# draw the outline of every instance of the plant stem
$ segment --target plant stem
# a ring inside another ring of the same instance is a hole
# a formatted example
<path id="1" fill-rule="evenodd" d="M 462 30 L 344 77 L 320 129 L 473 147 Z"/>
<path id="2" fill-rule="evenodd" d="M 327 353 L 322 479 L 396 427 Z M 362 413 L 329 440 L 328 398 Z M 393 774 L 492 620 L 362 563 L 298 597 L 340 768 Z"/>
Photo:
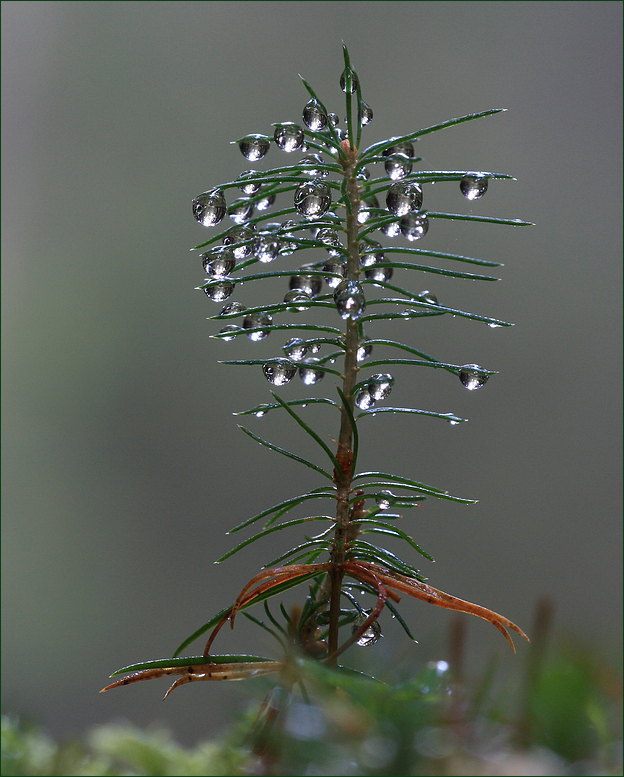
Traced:
<path id="1" fill-rule="evenodd" d="M 328 647 L 330 657 L 338 648 L 338 634 L 340 611 L 340 599 L 350 516 L 349 498 L 351 494 L 353 443 L 353 432 L 348 412 L 342 407 L 337 457 L 342 469 L 341 473 L 336 472 L 334 477 L 337 488 L 337 500 L 336 525 L 331 555 L 332 569 L 328 574 L 331 580 Z M 347 180 L 347 246 L 348 254 L 346 279 L 355 281 L 359 279 L 360 269 L 358 223 L 357 218 L 360 202 L 358 185 L 355 174 L 355 168 L 357 161 L 357 149 L 352 149 L 346 143 L 346 157 L 340 160 Z M 358 370 L 357 359 L 359 328 L 357 321 L 350 317 L 346 319 L 343 392 L 353 414 L 354 398 L 352 393 L 356 382 Z"/>

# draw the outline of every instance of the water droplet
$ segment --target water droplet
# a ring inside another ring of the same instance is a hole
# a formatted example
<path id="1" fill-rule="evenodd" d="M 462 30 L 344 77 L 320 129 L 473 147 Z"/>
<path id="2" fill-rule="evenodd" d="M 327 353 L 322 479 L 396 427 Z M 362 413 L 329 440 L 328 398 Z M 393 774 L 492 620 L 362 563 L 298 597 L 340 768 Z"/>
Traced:
<path id="1" fill-rule="evenodd" d="M 374 621 L 363 633 L 357 641 L 358 646 L 369 646 L 378 642 L 382 635 L 381 628 L 378 622 Z M 363 614 L 359 614 L 355 619 L 352 628 L 352 633 L 357 632 L 360 627 L 367 621 L 367 615 Z"/>
<path id="2" fill-rule="evenodd" d="M 437 677 L 441 677 L 445 675 L 449 670 L 449 665 L 446 661 L 440 660 L 442 661 L 432 661 L 427 664 L 427 669 L 431 670 L 435 673 Z"/>
<path id="3" fill-rule="evenodd" d="M 350 93 L 354 93 L 356 91 L 358 84 L 358 80 L 354 72 L 351 69 L 350 73 L 351 79 L 351 86 L 349 90 Z M 340 86 L 343 92 L 347 93 L 347 75 L 346 70 L 341 74 L 340 81 Z"/>
<path id="4" fill-rule="evenodd" d="M 459 424 L 461 422 L 451 419 L 450 418 L 449 423 L 450 425 L 454 426 Z"/>
<path id="5" fill-rule="evenodd" d="M 367 167 L 362 167 L 359 171 L 356 176 L 357 180 L 362 181 L 368 181 L 370 178 L 370 172 Z"/>
<path id="6" fill-rule="evenodd" d="M 361 106 L 361 122 L 362 126 L 368 125 L 372 121 L 373 117 L 373 111 L 371 107 L 366 102 L 362 101 Z"/>
<path id="7" fill-rule="evenodd" d="M 254 414 L 255 416 L 259 418 L 265 416 L 270 408 L 271 407 L 267 404 L 263 404 L 258 406 Z"/>
<path id="8" fill-rule="evenodd" d="M 304 132 L 300 126 L 292 122 L 284 122 L 276 127 L 274 134 L 274 139 L 277 146 L 282 150 L 289 153 L 300 149 L 304 141 Z"/>
<path id="9" fill-rule="evenodd" d="M 233 302 L 223 307 L 219 314 L 221 316 L 236 313 L 240 313 L 246 310 L 246 306 L 239 302 Z"/>
<path id="10" fill-rule="evenodd" d="M 222 334 L 240 332 L 242 331 L 242 328 L 236 325 L 232 324 L 221 329 L 219 333 Z M 230 341 L 236 338 L 233 333 L 231 336 L 220 338 L 224 341 Z"/>
<path id="11" fill-rule="evenodd" d="M 422 189 L 418 183 L 397 181 L 389 187 L 386 199 L 387 208 L 398 216 L 404 216 L 413 211 L 421 209 L 423 196 Z"/>
<path id="12" fill-rule="evenodd" d="M 321 348 L 322 347 L 320 343 L 313 343 L 309 345 L 309 349 L 310 353 L 315 354 L 320 352 Z"/>
<path id="13" fill-rule="evenodd" d="M 294 337 L 288 340 L 282 348 L 287 357 L 294 361 L 301 361 L 307 353 L 308 349 L 304 340 L 300 338 Z"/>
<path id="14" fill-rule="evenodd" d="M 291 381 L 295 375 L 297 371 L 296 365 L 286 359 L 280 358 L 276 358 L 268 361 L 262 367 L 265 376 L 270 383 L 275 386 L 281 386 L 285 385 Z"/>
<path id="15" fill-rule="evenodd" d="M 418 298 L 427 303 L 436 305 L 439 304 L 436 295 L 428 290 L 424 290 L 418 294 Z"/>
<path id="16" fill-rule="evenodd" d="M 295 192 L 294 201 L 295 209 L 302 215 L 308 218 L 312 218 L 323 215 L 331 206 L 331 190 L 326 184 L 319 180 L 315 180 L 309 183 L 304 183 L 299 186 Z"/>
<path id="17" fill-rule="evenodd" d="M 402 234 L 410 241 L 414 241 L 420 239 L 426 235 L 429 225 L 428 217 L 426 211 L 420 211 L 416 213 L 409 213 L 400 220 L 400 229 Z"/>
<path id="18" fill-rule="evenodd" d="M 381 244 L 375 241 L 366 242 L 361 240 L 358 247 L 360 255 L 360 263 L 362 267 L 367 267 L 384 261 L 385 256 L 383 252 Z"/>
<path id="19" fill-rule="evenodd" d="M 323 161 L 319 154 L 312 154 L 304 158 L 298 163 L 304 167 L 303 172 L 312 178 L 325 178 L 329 176 L 329 171 L 322 168 Z"/>
<path id="20" fill-rule="evenodd" d="M 303 110 L 303 120 L 308 128 L 314 131 L 318 131 L 322 130 L 327 126 L 328 120 L 327 114 L 324 111 L 320 106 L 317 100 L 313 98 L 306 103 Z"/>
<path id="21" fill-rule="evenodd" d="M 226 247 L 219 247 L 201 255 L 202 262 L 205 272 L 209 274 L 216 279 L 222 279 L 228 276 L 234 269 L 236 262 L 232 251 Z"/>
<path id="22" fill-rule="evenodd" d="M 383 282 L 388 282 L 392 277 L 394 268 L 374 265 L 365 270 L 365 277 L 371 280 Z"/>
<path id="23" fill-rule="evenodd" d="M 323 271 L 325 272 L 339 274 L 344 278 L 346 274 L 346 263 L 334 258 L 328 260 L 323 266 Z M 341 283 L 341 279 L 333 275 L 325 277 L 325 281 L 330 288 L 336 288 Z"/>
<path id="24" fill-rule="evenodd" d="M 475 364 L 468 364 L 462 366 L 459 373 L 459 378 L 464 387 L 471 391 L 479 389 L 483 387 L 487 381 L 489 377 L 483 368 Z"/>
<path id="25" fill-rule="evenodd" d="M 250 181 L 242 184 L 239 188 L 242 193 L 248 195 L 254 195 L 259 191 L 261 187 L 261 183 L 254 181 Z M 251 170 L 247 170 L 239 174 L 238 179 L 244 179 L 250 176 L 257 176 L 257 171 Z"/>
<path id="26" fill-rule="evenodd" d="M 385 164 L 385 169 L 386 173 L 391 180 L 398 180 L 403 178 L 412 172 L 412 159 L 405 154 L 397 153 L 387 157 Z"/>
<path id="27" fill-rule="evenodd" d="M 322 289 L 322 278 L 318 276 L 302 275 L 296 275 L 290 277 L 289 286 L 290 290 L 300 290 L 312 297 L 318 296 Z"/>
<path id="28" fill-rule="evenodd" d="M 229 217 L 238 224 L 242 224 L 248 221 L 252 217 L 254 209 L 253 204 L 245 199 L 238 199 L 233 203 L 229 210 Z"/>
<path id="29" fill-rule="evenodd" d="M 404 154 L 409 157 L 414 157 L 414 147 L 412 141 L 402 141 L 384 150 L 382 153 L 385 156 L 391 156 L 395 154 L 400 153 Z M 391 138 L 392 141 L 397 138 Z"/>
<path id="30" fill-rule="evenodd" d="M 269 209 L 274 203 L 276 199 L 276 194 L 270 194 L 254 202 L 255 208 L 259 211 L 264 211 Z"/>
<path id="31" fill-rule="evenodd" d="M 272 323 L 272 317 L 268 314 L 258 313 L 260 314 L 251 314 L 245 317 L 243 321 L 243 329 L 253 329 L 264 326 L 270 326 Z M 252 341 L 259 341 L 266 338 L 270 334 L 270 330 L 261 330 L 249 333 L 248 336 Z"/>
<path id="32" fill-rule="evenodd" d="M 394 378 L 389 374 L 374 374 L 368 380 L 366 386 L 373 399 L 377 401 L 387 398 L 391 392 L 394 382 Z"/>
<path id="33" fill-rule="evenodd" d="M 329 246 L 342 246 L 338 236 L 338 232 L 332 228 L 322 227 L 317 230 L 315 236 L 317 240 Z"/>
<path id="34" fill-rule="evenodd" d="M 341 257 L 343 254 L 344 247 L 339 239 L 337 231 L 331 228 L 320 228 L 317 232 L 315 237 L 326 246 L 330 257 L 334 258 Z"/>
<path id="35" fill-rule="evenodd" d="M 336 288 L 334 292 L 334 299 L 339 315 L 344 319 L 350 318 L 355 320 L 361 317 L 365 310 L 366 304 L 365 297 L 360 284 L 355 281 L 349 280 L 343 280 Z"/>
<path id="36" fill-rule="evenodd" d="M 253 252 L 260 262 L 264 263 L 268 263 L 276 259 L 279 254 L 281 244 L 279 240 L 269 233 L 270 234 L 265 234 L 261 233 L 252 245 L 253 245 Z"/>
<path id="37" fill-rule="evenodd" d="M 376 403 L 374 399 L 371 395 L 367 387 L 361 387 L 358 391 L 355 397 L 355 403 L 358 408 L 362 410 L 367 410 L 372 408 Z"/>
<path id="38" fill-rule="evenodd" d="M 373 345 L 369 343 L 365 343 L 358 346 L 356 357 L 358 362 L 362 362 L 369 358 L 372 354 L 373 350 Z"/>
<path id="39" fill-rule="evenodd" d="M 318 361 L 314 359 L 307 359 L 299 368 L 299 376 L 305 385 L 313 385 L 319 382 L 324 376 L 324 371 L 315 368 L 314 365 Z"/>
<path id="40" fill-rule="evenodd" d="M 257 161 L 263 158 L 267 153 L 270 147 L 270 140 L 268 136 L 257 134 L 253 134 L 245 137 L 239 143 L 240 150 L 244 157 L 251 161 Z"/>
<path id="41" fill-rule="evenodd" d="M 384 511 L 389 509 L 397 498 L 391 491 L 387 490 L 382 490 L 376 495 L 375 500 L 376 503 L 379 508 Z"/>
<path id="42" fill-rule="evenodd" d="M 192 202 L 193 214 L 197 221 L 207 227 L 213 226 L 221 222 L 225 215 L 227 206 L 222 190 L 216 189 L 201 194 L 194 198 Z"/>
<path id="43" fill-rule="evenodd" d="M 500 328 L 501 326 L 502 325 L 495 323 L 491 322 L 487 324 L 489 328 Z"/>
<path id="44" fill-rule="evenodd" d="M 302 303 L 310 301 L 310 295 L 300 289 L 294 289 L 287 292 L 284 298 L 284 303 L 291 303 L 295 302 Z M 310 305 L 297 304 L 299 305 L 293 305 L 287 309 L 292 312 L 301 312 L 309 309 Z"/>
<path id="45" fill-rule="evenodd" d="M 209 286 L 204 289 L 205 294 L 212 300 L 216 302 L 220 302 L 225 300 L 230 297 L 234 289 L 234 284 L 227 281 L 225 282 Z"/>
<path id="46" fill-rule="evenodd" d="M 362 201 L 361 201 L 358 207 L 358 212 L 357 219 L 359 224 L 365 224 L 374 214 L 368 209 L 373 208 L 379 208 L 379 201 L 374 195 Z"/>
<path id="47" fill-rule="evenodd" d="M 337 127 L 337 126 L 339 122 L 339 118 L 337 114 L 332 112 L 328 114 L 327 113 L 328 119 L 331 123 L 333 127 Z"/>
<path id="48" fill-rule="evenodd" d="M 239 246 L 237 244 L 250 240 L 254 237 L 256 233 L 254 225 L 243 225 L 232 227 L 225 235 L 222 241 L 225 246 L 233 246 L 232 250 L 235 258 L 240 260 L 249 257 L 253 252 L 252 244 L 248 243 L 247 245 Z"/>
<path id="49" fill-rule="evenodd" d="M 480 198 L 486 193 L 488 186 L 488 179 L 486 175 L 478 174 L 466 174 L 460 181 L 460 189 L 462 194 L 469 200 L 475 200 Z"/>
<path id="50" fill-rule="evenodd" d="M 394 221 L 386 224 L 381 227 L 380 230 L 389 237 L 396 237 L 401 234 L 401 230 L 399 221 Z"/>

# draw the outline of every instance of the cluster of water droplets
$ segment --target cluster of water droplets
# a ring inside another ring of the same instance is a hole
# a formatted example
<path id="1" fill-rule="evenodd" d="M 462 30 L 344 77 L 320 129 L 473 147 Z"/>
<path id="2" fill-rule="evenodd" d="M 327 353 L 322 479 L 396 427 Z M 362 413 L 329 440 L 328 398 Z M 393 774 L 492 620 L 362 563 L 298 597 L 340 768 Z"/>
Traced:
<path id="1" fill-rule="evenodd" d="M 358 390 L 355 397 L 355 403 L 358 408 L 362 410 L 367 410 L 372 408 L 379 401 L 387 398 L 391 393 L 394 382 L 392 375 L 385 373 L 373 374 Z"/>

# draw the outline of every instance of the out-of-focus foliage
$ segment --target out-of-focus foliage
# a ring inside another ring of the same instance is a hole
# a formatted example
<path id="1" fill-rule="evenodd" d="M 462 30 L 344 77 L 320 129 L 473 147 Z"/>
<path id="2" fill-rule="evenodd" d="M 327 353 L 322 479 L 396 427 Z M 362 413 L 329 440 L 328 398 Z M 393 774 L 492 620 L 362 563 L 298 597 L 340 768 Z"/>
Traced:
<path id="1" fill-rule="evenodd" d="M 598 654 L 568 638 L 547 652 L 543 644 L 535 646 L 524 677 L 493 693 L 491 684 L 495 671 L 495 660 L 477 681 L 464 681 L 446 661 L 432 662 L 411 679 L 393 686 L 354 675 L 339 675 L 312 661 L 307 668 L 309 699 L 275 689 L 264 709 L 264 721 L 273 714 L 272 726 L 256 725 L 254 740 L 248 732 L 258 717 L 257 707 L 242 716 L 236 728 L 219 741 L 203 743 L 190 750 L 177 745 L 165 731 L 141 731 L 128 724 L 113 724 L 92 730 L 85 742 L 58 744 L 37 727 L 6 716 L 2 720 L 2 774 L 6 777 L 28 775 L 228 775 L 261 774 L 290 775 L 622 775 L 621 726 L 622 674 Z"/>

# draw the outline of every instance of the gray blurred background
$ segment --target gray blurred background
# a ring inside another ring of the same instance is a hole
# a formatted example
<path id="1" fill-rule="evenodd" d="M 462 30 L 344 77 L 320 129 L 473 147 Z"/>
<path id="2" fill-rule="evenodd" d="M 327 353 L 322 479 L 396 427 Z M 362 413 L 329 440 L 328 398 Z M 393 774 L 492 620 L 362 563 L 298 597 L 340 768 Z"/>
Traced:
<path id="1" fill-rule="evenodd" d="M 219 366 L 218 359 L 282 355 L 279 333 L 260 343 L 211 341 L 220 325 L 204 320 L 221 308 L 193 288 L 204 280 L 200 260 L 187 250 L 210 235 L 191 216 L 191 198 L 251 166 L 229 142 L 251 132 L 269 133 L 272 121 L 299 121 L 307 95 L 297 74 L 304 75 L 328 106 L 343 115 L 341 39 L 346 42 L 375 116 L 364 137 L 367 144 L 470 112 L 505 106 L 509 112 L 427 137 L 417 144 L 425 169 L 486 169 L 514 174 L 518 182 L 493 182 L 485 199 L 469 204 L 453 184 L 428 187 L 426 207 L 531 220 L 537 226 L 524 229 L 437 222 L 420 245 L 505 262 L 496 285 L 410 274 L 396 280 L 433 291 L 446 304 L 515 322 L 515 328 L 495 329 L 453 318 L 395 325 L 394 334 L 448 362 L 480 364 L 500 371 L 481 392 L 466 392 L 452 375 L 431 370 L 397 371 L 393 402 L 467 416 L 471 422 L 455 427 L 435 419 L 379 416 L 362 422 L 362 467 L 393 471 L 480 501 L 473 507 L 427 501 L 404 525 L 438 562 L 422 567 L 434 586 L 495 609 L 530 631 L 537 596 L 553 597 L 558 625 L 614 652 L 621 639 L 620 362 L 621 318 L 621 3 L 608 2 L 2 2 L 3 149 L 2 274 L 3 308 L 3 571 L 2 692 L 4 709 L 32 715 L 57 734 L 72 735 L 109 719 L 165 723 L 187 742 L 216 734 L 251 691 L 247 684 L 194 684 L 161 703 L 164 680 L 97 695 L 112 670 L 132 662 L 170 655 L 181 641 L 231 600 L 259 566 L 302 536 L 294 530 L 215 567 L 213 562 L 241 537 L 225 537 L 227 528 L 288 496 L 322 485 L 312 472 L 260 448 L 238 430 L 231 413 L 271 399 L 259 369 Z M 404 611 L 421 644 L 412 646 L 387 620 L 386 639 L 365 653 L 370 666 L 420 665 L 444 655 L 450 613 L 407 601 Z M 475 672 L 494 649 L 503 653 L 503 673 L 513 672 L 527 657 L 524 643 L 515 658 L 489 624 L 469 619 L 470 665 Z M 245 424 L 278 444 L 323 462 L 293 422 L 276 413 Z M 220 651 L 274 652 L 268 638 L 239 619 L 235 633 L 222 633 Z M 326 438 L 338 432 L 330 410 L 309 408 L 307 416 Z M 305 395 L 299 380 L 280 392 L 287 398 Z M 266 285 L 266 301 L 278 301 L 284 289 Z M 266 167 L 289 161 L 272 147 Z M 315 390 L 318 396 L 334 392 L 328 377 Z"/>

